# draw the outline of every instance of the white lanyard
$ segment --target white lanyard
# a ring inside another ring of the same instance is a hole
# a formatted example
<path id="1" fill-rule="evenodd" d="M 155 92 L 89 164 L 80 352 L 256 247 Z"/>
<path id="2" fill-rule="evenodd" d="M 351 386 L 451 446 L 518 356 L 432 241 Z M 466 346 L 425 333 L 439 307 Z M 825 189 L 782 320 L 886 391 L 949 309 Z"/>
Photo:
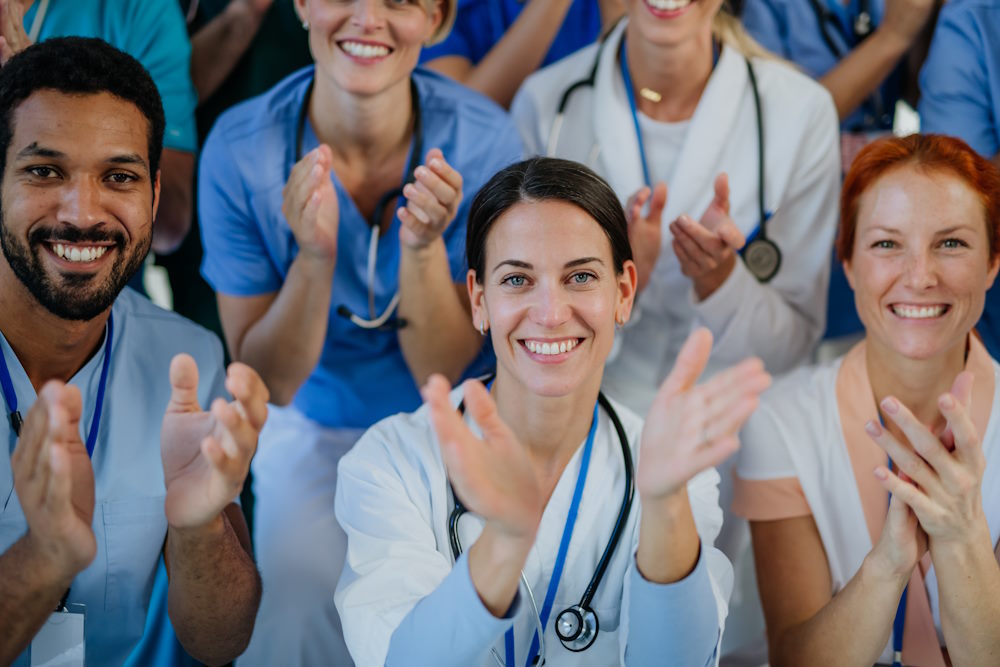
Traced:
<path id="1" fill-rule="evenodd" d="M 28 35 L 29 39 L 33 43 L 37 42 L 41 29 L 43 23 L 48 11 L 50 0 L 40 0 L 40 2 L 33 21 L 29 30 Z"/>

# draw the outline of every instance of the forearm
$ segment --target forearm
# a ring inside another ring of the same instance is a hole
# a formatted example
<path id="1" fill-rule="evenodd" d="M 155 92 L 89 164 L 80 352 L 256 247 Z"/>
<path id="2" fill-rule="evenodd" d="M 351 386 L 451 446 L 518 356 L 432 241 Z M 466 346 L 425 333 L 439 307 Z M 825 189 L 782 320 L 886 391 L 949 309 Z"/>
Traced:
<path id="1" fill-rule="evenodd" d="M 931 543 L 931 554 L 938 580 L 942 627 L 952 665 L 962 667 L 1000 663 L 1000 567 L 991 547 L 989 533 L 984 521 L 983 530 L 964 544 L 942 546 Z"/>
<path id="2" fill-rule="evenodd" d="M 416 383 L 421 386 L 432 373 L 441 373 L 454 383 L 475 357 L 482 345 L 482 338 L 472 325 L 469 311 L 459 296 L 459 288 L 452 282 L 445 243 L 439 238 L 425 248 L 413 249 L 402 245 L 399 273 L 399 317 L 406 320 L 407 325 L 399 331 L 399 341 L 404 358 Z"/>
<path id="3" fill-rule="evenodd" d="M 504 611 L 509 613 L 504 617 L 498 617 L 484 607 L 471 580 L 472 551 L 459 558 L 451 572 L 434 591 L 419 601 L 391 635 L 385 663 L 387 667 L 399 665 L 426 665 L 463 667 L 467 665 L 480 663 L 492 644 L 500 637 L 516 613 L 517 605 L 511 606 L 516 598 L 512 597 Z"/>
<path id="4" fill-rule="evenodd" d="M 857 109 L 882 83 L 895 67 L 908 48 L 907 44 L 890 33 L 882 29 L 874 31 L 871 36 L 854 49 L 831 70 L 818 80 L 832 95 L 839 118 L 843 120 Z"/>
<path id="5" fill-rule="evenodd" d="M 256 34 L 263 20 L 264 13 L 257 12 L 247 3 L 236 0 L 229 3 L 223 12 L 198 31 L 191 39 L 192 50 L 191 57 L 191 78 L 201 102 L 213 94 L 231 72 L 246 51 Z"/>
<path id="6" fill-rule="evenodd" d="M 478 64 L 472 67 L 462 82 L 466 85 L 486 95 L 505 107 L 509 105 L 522 82 L 541 65 L 558 32 L 573 0 L 531 0 L 501 38 Z"/>
<path id="7" fill-rule="evenodd" d="M 771 664 L 776 667 L 808 664 L 817 666 L 844 667 L 869 667 L 878 659 L 889 639 L 898 603 L 909 577 L 903 574 L 889 575 L 887 568 L 879 566 L 875 556 L 870 553 L 864 560 L 860 569 L 842 590 L 838 593 L 818 612 L 810 618 L 786 629 L 776 637 L 769 632 Z"/>
<path id="8" fill-rule="evenodd" d="M 484 606 L 495 616 L 499 618 L 505 615 L 516 597 L 520 574 L 534 540 L 515 540 L 503 535 L 488 521 L 480 536 L 470 549 L 468 558 L 470 578 L 475 589 Z"/>
<path id="9" fill-rule="evenodd" d="M 265 314 L 247 330 L 232 352 L 234 359 L 248 364 L 258 372 L 269 389 L 271 402 L 280 405 L 288 404 L 319 362 L 325 341 L 331 304 L 332 285 L 335 262 L 310 259 L 300 253 L 292 263 L 285 281 Z"/>
<path id="10" fill-rule="evenodd" d="M 55 610 L 62 596 L 70 585 L 73 577 L 62 573 L 32 540 L 27 533 L 0 556 L 0 629 L 0 665 L 8 665 L 25 650 L 51 613 Z"/>
<path id="11" fill-rule="evenodd" d="M 642 499 L 638 548 L 636 554 L 636 564 L 642 577 L 651 583 L 666 584 L 681 580 L 691 573 L 698 561 L 700 540 L 697 533 L 686 486 L 672 496 L 654 501 Z"/>
<path id="12" fill-rule="evenodd" d="M 152 248 L 157 253 L 168 254 L 179 247 L 190 229 L 193 201 L 193 185 L 195 158 L 194 153 L 164 148 L 160 173 L 161 181 L 160 199 L 154 224 Z"/>
<path id="13" fill-rule="evenodd" d="M 225 664 L 241 654 L 249 642 L 261 594 L 260 579 L 251 556 L 240 542 L 226 513 L 222 513 L 208 525 L 197 529 L 169 529 L 166 548 L 168 570 L 170 577 L 168 592 L 168 611 L 179 641 L 193 657 L 208 664 Z"/>
<path id="14" fill-rule="evenodd" d="M 993 164 L 1000 168 L 1000 153 L 998 153 L 992 157 L 991 160 Z"/>

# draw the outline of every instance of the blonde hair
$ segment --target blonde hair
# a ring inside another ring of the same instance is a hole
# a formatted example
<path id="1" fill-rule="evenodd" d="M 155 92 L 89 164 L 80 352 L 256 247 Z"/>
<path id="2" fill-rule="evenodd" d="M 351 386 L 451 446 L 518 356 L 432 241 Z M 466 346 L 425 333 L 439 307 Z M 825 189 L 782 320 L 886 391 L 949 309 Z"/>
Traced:
<path id="1" fill-rule="evenodd" d="M 713 19 L 712 26 L 712 35 L 721 42 L 735 49 L 748 58 L 763 58 L 773 60 L 781 60 L 781 58 L 766 49 L 750 36 L 739 20 L 728 6 L 728 1 L 724 3 Z"/>
<path id="2" fill-rule="evenodd" d="M 423 5 L 428 14 L 432 14 L 439 4 L 442 8 L 443 17 L 441 23 L 424 46 L 430 46 L 441 42 L 448 36 L 454 24 L 457 13 L 457 9 L 459 0 L 422 0 Z"/>

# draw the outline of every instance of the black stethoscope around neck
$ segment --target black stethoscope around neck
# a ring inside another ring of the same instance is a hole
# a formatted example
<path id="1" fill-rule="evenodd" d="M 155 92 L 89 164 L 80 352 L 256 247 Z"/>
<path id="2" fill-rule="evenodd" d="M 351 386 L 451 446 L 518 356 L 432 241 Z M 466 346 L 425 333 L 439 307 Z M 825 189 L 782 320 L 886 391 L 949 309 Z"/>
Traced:
<path id="1" fill-rule="evenodd" d="M 368 319 L 364 318 L 351 311 L 347 305 L 341 304 L 336 307 L 337 314 L 346 318 L 362 329 L 373 330 L 394 331 L 405 327 L 408 323 L 404 318 L 390 319 L 398 306 L 400 299 L 398 289 L 394 294 L 388 305 L 381 314 L 377 314 L 375 303 L 375 288 L 378 247 L 380 236 L 380 226 L 387 207 L 403 195 L 403 185 L 414 180 L 415 169 L 420 165 L 423 149 L 423 130 L 419 94 L 416 84 L 411 77 L 410 86 L 413 120 L 413 144 L 403 181 L 399 186 L 381 195 L 368 222 L 371 230 L 366 267 L 366 275 L 368 291 Z M 310 101 L 315 81 L 311 81 L 304 95 L 297 119 L 295 139 L 295 152 L 293 166 L 303 158 L 303 142 Z"/>
<path id="2" fill-rule="evenodd" d="M 754 69 L 749 58 L 744 56 L 754 100 L 758 149 L 758 214 L 759 224 L 755 234 L 751 235 L 740 254 L 748 270 L 760 283 L 767 283 L 778 273 L 782 258 L 780 249 L 767 234 L 767 223 L 770 217 L 765 208 L 765 150 L 762 111 L 758 85 Z M 599 43 L 593 64 L 586 76 L 569 84 L 561 95 L 550 131 L 546 155 L 555 156 L 566 112 L 573 94 L 583 88 L 594 88 L 601 58 L 611 33 L 609 32 Z M 647 167 L 630 75 L 623 57 L 622 62 L 622 73 L 633 118 L 645 179 L 649 180 Z M 623 53 L 625 40 L 623 35 L 621 43 Z"/>
<path id="3" fill-rule="evenodd" d="M 594 572 L 579 602 L 575 605 L 564 609 L 556 615 L 555 631 L 564 647 L 573 652 L 584 651 L 595 642 L 599 629 L 599 619 L 591 606 L 593 599 L 621 539 L 634 498 L 633 463 L 626 433 L 616 412 L 602 392 L 598 394 L 598 404 L 610 418 L 618 438 L 622 454 L 625 477 L 624 491 L 619 512 L 611 534 Z M 462 552 L 462 546 L 458 534 L 458 523 L 466 509 L 452 489 L 454 507 L 449 517 L 448 526 L 450 544 L 454 560 L 458 559 Z M 529 585 L 528 589 L 536 619 L 542 624 Z M 459 413 L 465 414 L 464 398 L 458 407 Z M 545 631 L 543 627 L 538 633 L 540 642 Z M 526 582 L 522 570 L 522 581 Z"/>

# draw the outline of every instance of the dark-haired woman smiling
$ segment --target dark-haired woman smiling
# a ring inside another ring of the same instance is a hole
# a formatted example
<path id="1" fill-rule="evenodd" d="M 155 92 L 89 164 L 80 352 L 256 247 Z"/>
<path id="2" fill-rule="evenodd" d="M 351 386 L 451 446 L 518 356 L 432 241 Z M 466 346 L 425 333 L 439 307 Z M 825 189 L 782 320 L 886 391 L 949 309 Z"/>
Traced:
<path id="1" fill-rule="evenodd" d="M 348 559 L 336 595 L 348 645 L 358 664 L 523 665 L 540 656 L 547 665 L 715 664 L 731 580 L 730 563 L 711 545 L 721 525 L 715 465 L 737 448 L 736 433 L 770 380 L 759 360 L 749 360 L 723 372 L 704 385 L 694 386 L 712 347 L 706 330 L 694 332 L 657 396 L 647 422 L 599 395 L 603 371 L 616 328 L 630 317 L 636 282 L 624 214 L 612 190 L 587 168 L 566 161 L 543 158 L 520 163 L 497 174 L 476 197 L 470 212 L 467 246 L 472 317 L 477 329 L 490 334 L 498 361 L 495 378 L 485 386 L 473 380 L 450 393 L 444 378 L 433 376 L 424 389 L 426 405 L 414 414 L 392 417 L 374 426 L 341 462 L 336 513 L 348 536 Z"/>

